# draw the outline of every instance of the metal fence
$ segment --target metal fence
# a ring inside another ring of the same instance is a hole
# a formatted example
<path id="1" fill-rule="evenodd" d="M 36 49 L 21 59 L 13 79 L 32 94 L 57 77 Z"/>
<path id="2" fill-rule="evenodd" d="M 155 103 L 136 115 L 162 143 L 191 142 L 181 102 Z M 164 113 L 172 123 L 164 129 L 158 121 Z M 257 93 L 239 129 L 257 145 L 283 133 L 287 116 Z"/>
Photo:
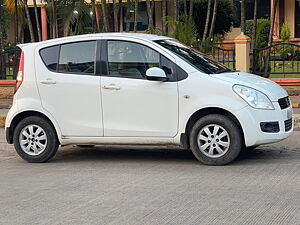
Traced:
<path id="1" fill-rule="evenodd" d="M 226 49 L 218 46 L 210 45 L 203 45 L 200 49 L 200 51 L 204 53 L 214 60 L 221 63 L 234 70 L 235 70 L 236 66 L 235 53 L 235 49 Z"/>
<path id="2" fill-rule="evenodd" d="M 263 48 L 254 49 L 253 56 L 253 65 L 251 69 L 252 73 L 265 76 L 265 69 L 266 61 L 268 54 L 270 54 L 269 67 L 268 65 L 267 73 L 273 78 L 300 77 L 300 45 L 289 43 L 277 43 L 279 44 L 274 44 L 270 46 Z"/>
<path id="3" fill-rule="evenodd" d="M 0 80 L 15 80 L 17 75 L 19 60 L 21 52 L 20 48 L 15 48 L 13 49 L 7 50 L 0 53 Z"/>

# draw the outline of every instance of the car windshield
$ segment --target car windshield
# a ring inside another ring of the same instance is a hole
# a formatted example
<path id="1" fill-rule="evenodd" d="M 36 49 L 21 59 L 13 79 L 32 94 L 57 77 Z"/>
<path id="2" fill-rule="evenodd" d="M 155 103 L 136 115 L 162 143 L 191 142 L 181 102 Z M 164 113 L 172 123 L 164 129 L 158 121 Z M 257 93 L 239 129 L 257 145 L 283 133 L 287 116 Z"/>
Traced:
<path id="1" fill-rule="evenodd" d="M 216 74 L 234 71 L 228 68 L 224 65 L 213 60 L 201 53 L 173 39 L 169 39 L 167 40 L 160 40 L 154 41 L 158 44 L 169 50 L 185 61 L 193 66 L 200 71 L 204 73 L 211 74 Z"/>

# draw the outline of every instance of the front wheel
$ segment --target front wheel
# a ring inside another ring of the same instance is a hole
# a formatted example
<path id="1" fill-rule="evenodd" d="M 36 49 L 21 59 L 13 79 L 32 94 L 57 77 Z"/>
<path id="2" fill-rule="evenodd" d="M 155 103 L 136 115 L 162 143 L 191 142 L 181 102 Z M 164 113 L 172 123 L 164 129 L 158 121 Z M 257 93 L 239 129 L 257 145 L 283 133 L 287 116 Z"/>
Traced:
<path id="1" fill-rule="evenodd" d="M 15 148 L 20 157 L 29 162 L 45 162 L 49 160 L 56 154 L 59 144 L 56 133 L 52 125 L 45 119 L 41 117 L 35 116 L 30 116 L 20 121 L 16 127 L 14 131 L 13 140 Z"/>
<path id="2" fill-rule="evenodd" d="M 242 136 L 241 132 L 239 128 L 234 121 L 225 116 L 216 114 L 214 114 L 205 116 L 197 121 L 191 130 L 190 135 L 190 143 L 191 149 L 196 158 L 201 162 L 207 165 L 225 165 L 231 162 L 236 159 L 240 152 L 242 147 Z"/>

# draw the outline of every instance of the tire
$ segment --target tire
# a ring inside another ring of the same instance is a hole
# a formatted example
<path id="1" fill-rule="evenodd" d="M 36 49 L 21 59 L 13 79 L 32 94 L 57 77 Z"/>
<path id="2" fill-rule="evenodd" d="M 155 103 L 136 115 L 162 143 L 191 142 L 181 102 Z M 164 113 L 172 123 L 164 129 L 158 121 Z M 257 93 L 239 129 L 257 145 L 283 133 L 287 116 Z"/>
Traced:
<path id="1" fill-rule="evenodd" d="M 21 158 L 29 162 L 34 163 L 41 163 L 46 162 L 52 158 L 56 153 L 58 149 L 59 145 L 58 139 L 55 130 L 51 124 L 45 119 L 41 117 L 35 116 L 30 116 L 20 121 L 16 127 L 14 131 L 13 138 L 14 146 L 17 152 Z"/>
<path id="2" fill-rule="evenodd" d="M 237 158 L 241 151 L 243 144 L 241 131 L 235 122 L 225 116 L 217 114 L 213 114 L 205 116 L 197 121 L 192 128 L 189 136 L 190 144 L 191 149 L 194 155 L 198 160 L 204 164 L 209 165 L 217 165 L 215 166 L 225 165 L 230 163 Z"/>

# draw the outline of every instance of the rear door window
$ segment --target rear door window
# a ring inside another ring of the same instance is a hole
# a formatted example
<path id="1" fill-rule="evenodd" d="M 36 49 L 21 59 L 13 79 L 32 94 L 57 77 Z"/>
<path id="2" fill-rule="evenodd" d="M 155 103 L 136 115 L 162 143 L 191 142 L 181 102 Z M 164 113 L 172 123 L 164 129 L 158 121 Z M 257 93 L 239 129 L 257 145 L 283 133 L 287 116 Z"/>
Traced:
<path id="1" fill-rule="evenodd" d="M 96 41 L 88 41 L 84 42 L 80 42 L 61 45 L 59 60 L 58 72 L 64 73 L 79 74 L 95 74 L 96 50 Z"/>
<path id="2" fill-rule="evenodd" d="M 59 50 L 59 45 L 55 45 L 57 46 L 53 46 L 41 49 L 40 51 L 40 55 L 47 68 L 52 71 L 56 71 L 57 69 L 58 58 Z"/>

